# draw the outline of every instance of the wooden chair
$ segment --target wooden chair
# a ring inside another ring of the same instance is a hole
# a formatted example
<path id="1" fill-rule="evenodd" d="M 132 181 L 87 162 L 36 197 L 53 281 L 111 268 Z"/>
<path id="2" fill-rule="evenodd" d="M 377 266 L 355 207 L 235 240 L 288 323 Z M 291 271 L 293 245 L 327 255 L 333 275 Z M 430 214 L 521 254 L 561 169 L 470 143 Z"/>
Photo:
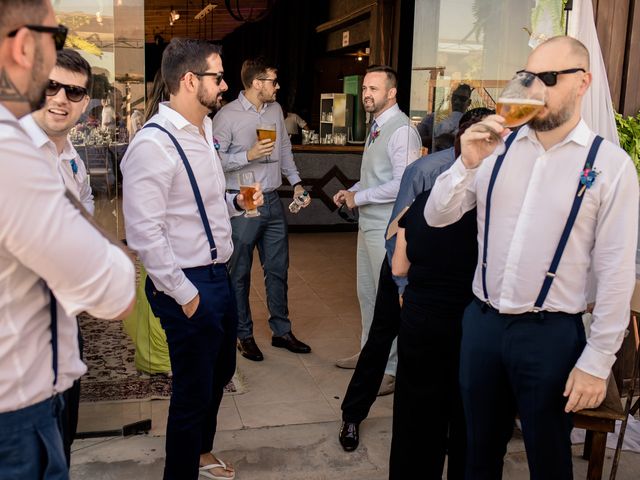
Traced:
<path id="1" fill-rule="evenodd" d="M 85 146 L 84 151 L 84 159 L 90 181 L 91 182 L 95 177 L 99 176 L 104 177 L 107 190 L 107 194 L 109 199 L 111 198 L 111 181 L 112 169 L 111 169 L 109 152 L 107 146 Z"/>
<path id="2" fill-rule="evenodd" d="M 586 434 L 583 458 L 589 460 L 587 476 L 587 480 L 600 480 L 602 476 L 606 446 L 607 434 L 615 431 L 616 421 L 621 421 L 623 426 L 620 431 L 618 444 L 612 468 L 610 480 L 615 479 L 622 443 L 628 415 L 632 408 L 631 403 L 635 385 L 633 379 L 628 394 L 626 408 L 622 409 L 622 403 L 616 381 L 610 376 L 608 383 L 606 398 L 598 408 L 581 410 L 574 415 L 574 427 L 586 429 Z M 637 321 L 636 312 L 640 311 L 640 282 L 637 281 L 631 304 L 632 327 L 637 337 Z M 634 379 L 638 374 L 637 368 L 638 364 L 638 349 L 636 340 L 636 347 Z"/>

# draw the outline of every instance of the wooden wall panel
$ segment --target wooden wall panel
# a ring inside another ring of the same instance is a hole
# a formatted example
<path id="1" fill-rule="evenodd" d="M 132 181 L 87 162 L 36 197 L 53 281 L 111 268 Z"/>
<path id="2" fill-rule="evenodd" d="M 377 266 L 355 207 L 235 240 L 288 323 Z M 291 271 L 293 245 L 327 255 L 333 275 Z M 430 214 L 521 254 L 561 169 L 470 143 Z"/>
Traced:
<path id="1" fill-rule="evenodd" d="M 624 115 L 635 115 L 640 112 L 640 14 L 640 0 L 633 0 L 629 23 L 630 29 L 627 46 L 626 69 L 623 88 L 624 88 L 623 104 L 621 109 Z"/>

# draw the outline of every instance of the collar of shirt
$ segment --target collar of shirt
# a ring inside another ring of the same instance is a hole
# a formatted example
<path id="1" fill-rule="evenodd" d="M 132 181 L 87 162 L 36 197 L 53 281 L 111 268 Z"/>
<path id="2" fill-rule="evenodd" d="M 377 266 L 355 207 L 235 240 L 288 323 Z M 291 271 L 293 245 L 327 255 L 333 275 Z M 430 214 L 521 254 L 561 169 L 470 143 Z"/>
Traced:
<path id="1" fill-rule="evenodd" d="M 62 152 L 58 155 L 57 147 L 35 120 L 32 115 L 28 115 L 20 119 L 20 124 L 32 140 L 34 144 L 38 149 L 42 149 L 46 145 L 59 161 L 65 160 L 69 160 L 77 158 L 78 154 L 75 148 L 71 143 L 68 137 L 67 138 Z"/>
<path id="2" fill-rule="evenodd" d="M 591 131 L 582 118 L 574 129 L 569 132 L 565 138 L 555 145 L 550 148 L 549 151 L 559 148 L 568 143 L 573 142 L 580 146 L 585 147 L 589 144 L 589 140 L 591 136 Z M 526 138 L 527 139 L 537 146 L 542 147 L 537 137 L 536 132 L 527 125 L 525 125 L 517 132 L 517 136 L 515 141 L 519 142 Z"/>
<path id="3" fill-rule="evenodd" d="M 400 111 L 399 106 L 395 104 L 386 110 L 380 115 L 377 118 L 373 119 L 376 123 L 378 129 L 380 129 L 384 124 L 387 121 Z"/>
<path id="4" fill-rule="evenodd" d="M 256 108 L 245 96 L 243 91 L 241 91 L 238 96 L 238 99 L 240 103 L 245 110 L 250 110 L 252 109 L 258 113 L 261 114 L 267 109 L 270 104 L 271 103 L 263 103 L 262 107 L 260 112 L 258 112 Z"/>
<path id="5" fill-rule="evenodd" d="M 190 122 L 178 112 L 170 107 L 168 102 L 160 102 L 158 113 L 168 120 L 177 130 L 187 129 L 191 129 L 195 131 L 199 134 L 199 130 L 198 127 Z M 205 133 L 207 139 L 213 138 L 212 127 L 212 121 L 206 114 L 203 119 L 203 126 Z"/>

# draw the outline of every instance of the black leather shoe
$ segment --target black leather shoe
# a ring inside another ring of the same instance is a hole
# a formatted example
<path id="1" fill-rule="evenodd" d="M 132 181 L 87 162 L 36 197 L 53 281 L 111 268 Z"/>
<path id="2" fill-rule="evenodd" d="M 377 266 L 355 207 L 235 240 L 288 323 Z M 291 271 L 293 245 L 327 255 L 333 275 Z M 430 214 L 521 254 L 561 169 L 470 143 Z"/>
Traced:
<path id="1" fill-rule="evenodd" d="M 262 361 L 264 358 L 262 353 L 255 342 L 254 337 L 249 337 L 245 339 L 239 339 L 238 342 L 237 347 L 243 357 L 253 361 Z"/>
<path id="2" fill-rule="evenodd" d="M 354 451 L 358 447 L 359 443 L 359 424 L 352 422 L 347 422 L 343 421 L 339 434 L 339 441 L 344 450 L 348 452 Z"/>
<path id="3" fill-rule="evenodd" d="M 272 346 L 280 348 L 285 348 L 294 353 L 306 354 L 311 352 L 311 348 L 307 345 L 299 340 L 294 336 L 292 332 L 289 332 L 281 337 L 275 336 L 272 337 Z"/>

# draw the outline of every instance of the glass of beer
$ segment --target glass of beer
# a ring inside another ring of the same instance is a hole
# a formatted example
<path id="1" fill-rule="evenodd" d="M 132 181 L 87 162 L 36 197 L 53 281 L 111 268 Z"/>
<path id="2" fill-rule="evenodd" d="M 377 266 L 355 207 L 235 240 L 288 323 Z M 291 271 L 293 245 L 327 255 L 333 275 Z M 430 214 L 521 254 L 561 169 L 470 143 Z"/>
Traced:
<path id="1" fill-rule="evenodd" d="M 509 128 L 519 127 L 532 120 L 545 105 L 546 91 L 546 87 L 542 81 L 536 76 L 530 72 L 522 71 L 516 74 L 500 94 L 496 107 L 496 113 L 505 119 L 504 127 Z M 504 151 L 504 143 L 502 138 L 494 131 L 485 125 L 481 125 L 490 133 L 492 138 L 498 145 L 497 153 Z"/>
<path id="2" fill-rule="evenodd" d="M 270 124 L 258 124 L 256 128 L 258 140 L 260 141 L 265 139 L 269 139 L 270 141 L 275 142 L 276 140 L 276 126 L 275 122 Z M 270 155 L 267 155 L 264 160 L 261 160 L 260 163 L 273 163 L 278 160 L 271 160 Z"/>
<path id="3" fill-rule="evenodd" d="M 254 217 L 261 216 L 254 201 L 253 196 L 256 192 L 256 185 L 255 176 L 253 171 L 246 171 L 238 174 L 238 179 L 240 192 L 243 196 L 245 207 L 245 217 Z"/>

